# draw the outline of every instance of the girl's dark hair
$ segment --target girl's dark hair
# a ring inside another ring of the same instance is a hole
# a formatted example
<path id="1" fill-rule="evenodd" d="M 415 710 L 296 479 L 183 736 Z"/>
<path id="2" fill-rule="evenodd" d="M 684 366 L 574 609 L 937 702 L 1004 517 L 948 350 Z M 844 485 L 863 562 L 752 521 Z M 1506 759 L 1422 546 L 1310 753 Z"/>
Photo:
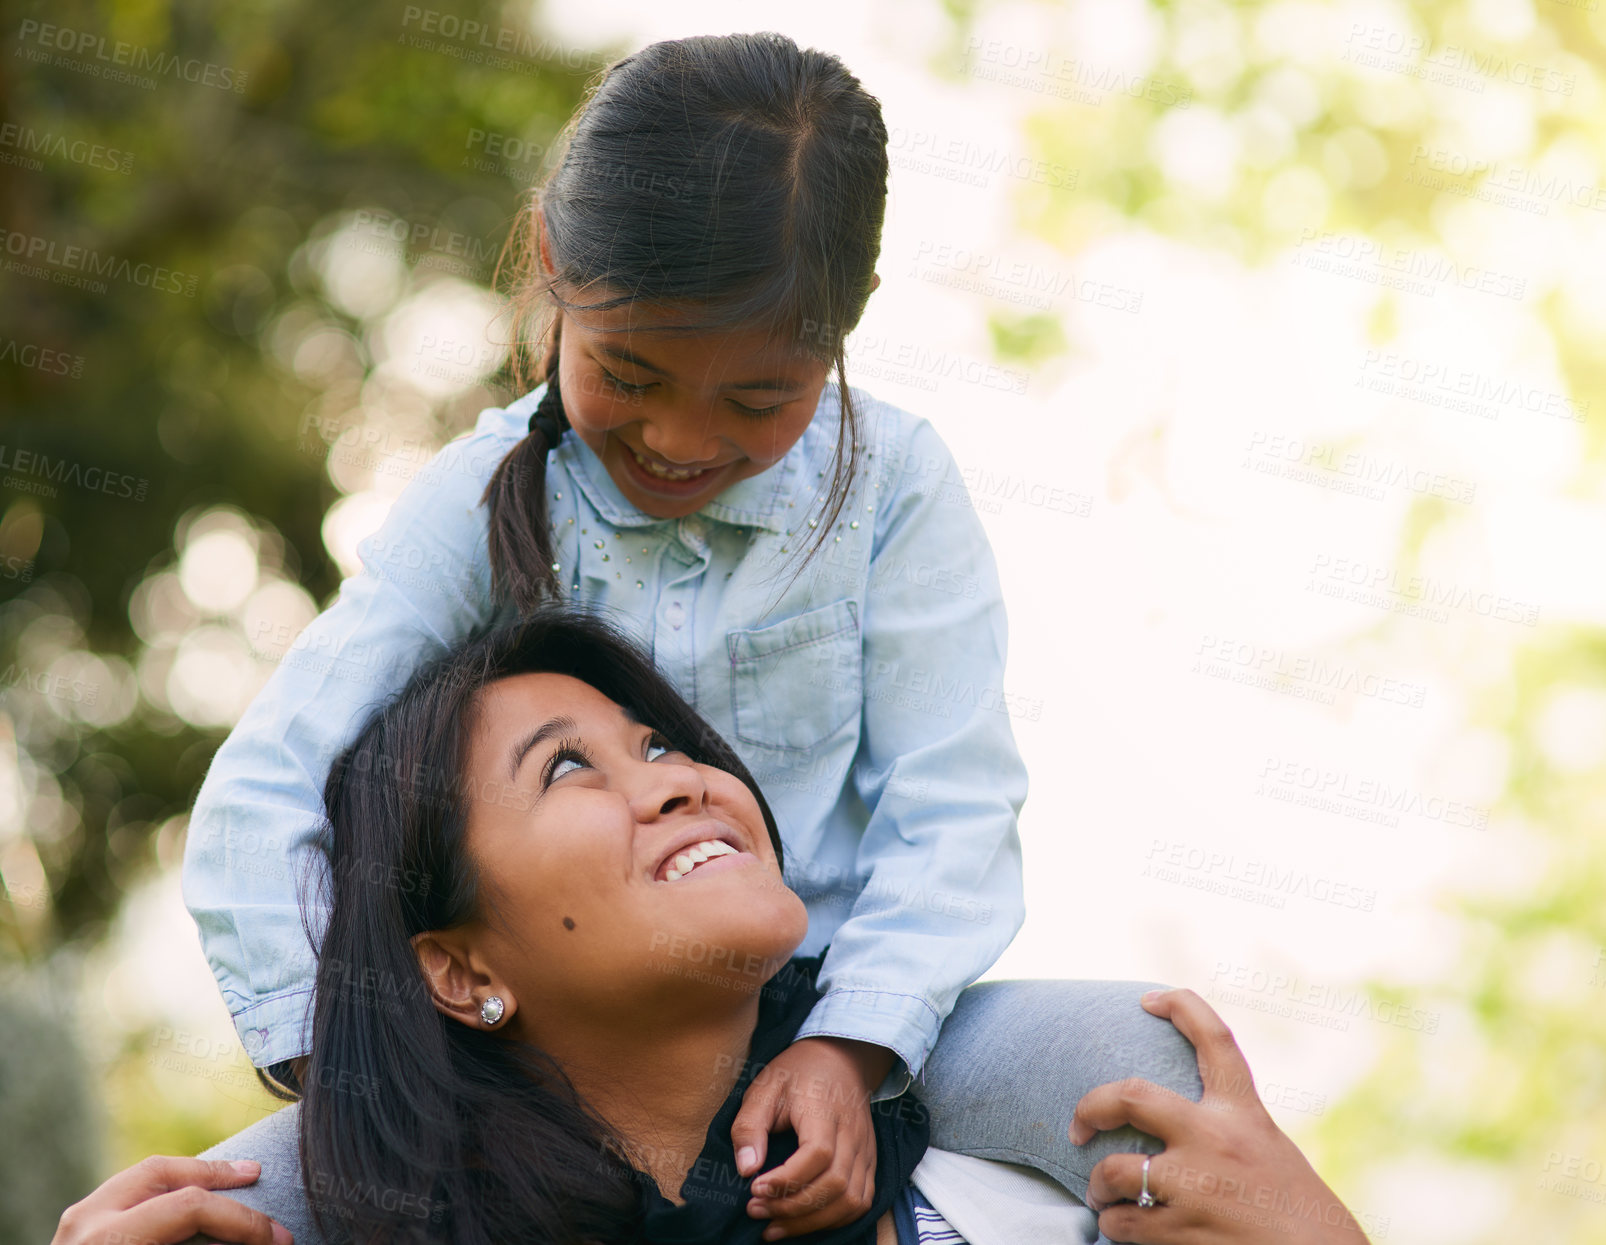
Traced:
<path id="1" fill-rule="evenodd" d="M 464 842 L 471 802 L 514 798 L 506 788 L 473 790 L 463 773 L 481 690 L 501 678 L 529 672 L 562 672 L 589 684 L 659 731 L 695 761 L 732 772 L 754 792 L 778 858 L 782 849 L 774 817 L 750 774 L 730 746 L 700 718 L 642 653 L 602 619 L 548 604 L 521 621 L 490 631 L 424 668 L 373 718 L 334 766 L 326 785 L 328 870 L 324 882 L 329 914 L 319 953 L 313 1009 L 312 1048 L 302 1079 L 301 1152 L 305 1190 L 322 1233 L 368 1245 L 450 1240 L 458 1245 L 513 1241 L 593 1243 L 633 1241 L 639 1228 L 637 1178 L 608 1126 L 580 1099 L 557 1062 L 536 1047 L 447 1019 L 434 1007 L 409 939 L 422 931 L 449 929 L 485 913 L 485 899 Z"/>
<path id="2" fill-rule="evenodd" d="M 841 416 L 831 485 L 808 557 L 820 547 L 841 512 L 858 465 L 858 417 L 845 376 L 845 339 L 862 315 L 871 287 L 884 216 L 888 167 L 887 134 L 878 103 L 837 58 L 772 32 L 689 38 L 656 43 L 609 66 L 568 126 L 560 160 L 544 185 L 533 190 L 509 241 L 515 247 L 511 375 L 520 394 L 533 387 L 532 342 L 547 337 L 539 374 L 548 384 L 530 434 L 507 455 L 487 485 L 493 588 L 522 611 L 562 589 L 553 562 L 545 493 L 546 456 L 565 424 L 556 381 L 560 319 L 551 308 L 601 310 L 635 302 L 696 310 L 673 330 L 692 332 L 735 326 L 764 328 L 836 369 Z M 614 296 L 590 303 L 570 302 L 564 295 L 601 286 Z M 540 258 L 543 235 L 554 267 L 549 279 Z M 551 331 L 525 333 L 551 313 Z"/>

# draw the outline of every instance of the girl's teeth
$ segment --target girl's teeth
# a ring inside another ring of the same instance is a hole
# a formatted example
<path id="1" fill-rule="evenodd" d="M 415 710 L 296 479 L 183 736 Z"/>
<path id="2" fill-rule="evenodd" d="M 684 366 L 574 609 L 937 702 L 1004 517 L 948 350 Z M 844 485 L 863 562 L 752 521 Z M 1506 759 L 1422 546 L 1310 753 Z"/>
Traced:
<path id="1" fill-rule="evenodd" d="M 662 467 L 632 450 L 633 455 L 638 463 L 650 474 L 664 479 L 680 481 L 688 480 L 703 474 L 703 470 L 674 470 Z"/>

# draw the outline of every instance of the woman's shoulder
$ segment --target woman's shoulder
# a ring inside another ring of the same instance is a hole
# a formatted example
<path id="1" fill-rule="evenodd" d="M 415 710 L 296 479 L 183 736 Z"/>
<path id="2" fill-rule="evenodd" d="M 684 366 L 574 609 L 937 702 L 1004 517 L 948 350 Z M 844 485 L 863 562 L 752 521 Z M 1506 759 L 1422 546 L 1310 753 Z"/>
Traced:
<path id="1" fill-rule="evenodd" d="M 202 1153 L 199 1158 L 228 1160 L 251 1159 L 261 1164 L 261 1174 L 254 1184 L 231 1190 L 224 1190 L 220 1193 L 272 1217 L 292 1233 L 298 1245 L 323 1245 L 325 1239 L 315 1228 L 303 1181 L 299 1149 L 299 1104 L 288 1105 Z"/>

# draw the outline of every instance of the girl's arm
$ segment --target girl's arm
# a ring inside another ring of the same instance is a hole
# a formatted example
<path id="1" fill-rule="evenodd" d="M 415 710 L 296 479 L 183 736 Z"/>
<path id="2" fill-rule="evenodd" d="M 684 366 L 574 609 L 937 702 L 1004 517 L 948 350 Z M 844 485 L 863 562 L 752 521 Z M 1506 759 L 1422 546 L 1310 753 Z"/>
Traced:
<path id="1" fill-rule="evenodd" d="M 863 611 L 863 712 L 861 742 L 851 778 L 870 814 L 858 853 L 858 871 L 868 879 L 847 920 L 836 930 L 817 981 L 824 994 L 797 1036 L 835 1036 L 875 1043 L 900 1059 L 878 1099 L 900 1092 L 922 1065 L 959 993 L 996 962 L 1025 919 L 1018 819 L 1028 779 L 1012 735 L 1011 715 L 1040 713 L 1040 705 L 1016 697 L 1004 681 L 1007 623 L 993 554 L 952 456 L 930 423 L 903 416 L 901 434 L 876 446 L 876 462 L 888 464 L 874 493 L 876 530 Z"/>
<path id="2" fill-rule="evenodd" d="M 930 424 L 893 411 L 876 439 L 875 460 L 892 466 L 865 495 L 875 497 L 875 532 L 862 603 L 863 720 L 851 780 L 869 813 L 855 865 L 867 882 L 832 938 L 816 982 L 823 993 L 789 1047 L 753 1079 L 731 1132 L 744 1175 L 763 1167 L 769 1130 L 788 1123 L 800 1138 L 796 1154 L 755 1180 L 749 1214 L 778 1221 L 764 1231 L 765 1241 L 839 1225 L 865 1213 L 877 1158 L 867 1103 L 901 1095 L 924 1062 L 961 991 L 995 962 L 1025 917 L 1017 818 L 1026 793 L 1026 776 L 1008 720 L 1015 703 L 1002 686 L 1008 630 L 991 550 L 952 457 Z"/>
<path id="3" fill-rule="evenodd" d="M 447 445 L 402 492 L 380 530 L 358 545 L 364 568 L 343 583 L 337 600 L 302 631 L 213 758 L 191 814 L 182 873 L 183 896 L 200 930 L 202 944 L 249 1056 L 263 1067 L 304 1054 L 315 964 L 303 921 L 298 885 L 323 862 L 316 846 L 324 819 L 323 788 L 333 761 L 376 707 L 401 687 L 412 671 L 493 616 L 487 549 L 487 515 L 478 498 L 500 459 L 524 433 L 531 395 L 509 408 L 483 411 L 474 433 Z M 317 909 L 313 925 L 321 931 L 323 913 Z"/>

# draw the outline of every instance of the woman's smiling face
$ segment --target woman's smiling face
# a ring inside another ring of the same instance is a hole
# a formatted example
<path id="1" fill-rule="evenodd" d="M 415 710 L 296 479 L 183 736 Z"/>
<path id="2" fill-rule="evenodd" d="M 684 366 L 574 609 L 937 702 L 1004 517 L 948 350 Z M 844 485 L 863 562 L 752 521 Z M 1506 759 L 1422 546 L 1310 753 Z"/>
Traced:
<path id="1" fill-rule="evenodd" d="M 484 919 L 476 933 L 486 960 L 524 1002 L 523 1017 L 642 1007 L 667 990 L 685 990 L 676 979 L 694 973 L 728 977 L 730 986 L 755 991 L 795 951 L 807 930 L 806 912 L 798 896 L 785 886 L 758 801 L 743 781 L 726 771 L 697 763 L 592 686 L 567 674 L 531 673 L 502 678 L 481 691 L 463 775 L 469 792 L 499 792 L 498 798 L 470 800 L 465 842 L 479 879 Z"/>

